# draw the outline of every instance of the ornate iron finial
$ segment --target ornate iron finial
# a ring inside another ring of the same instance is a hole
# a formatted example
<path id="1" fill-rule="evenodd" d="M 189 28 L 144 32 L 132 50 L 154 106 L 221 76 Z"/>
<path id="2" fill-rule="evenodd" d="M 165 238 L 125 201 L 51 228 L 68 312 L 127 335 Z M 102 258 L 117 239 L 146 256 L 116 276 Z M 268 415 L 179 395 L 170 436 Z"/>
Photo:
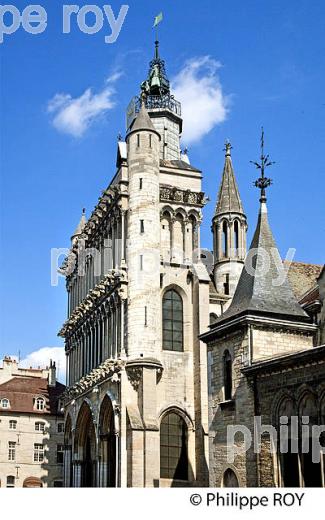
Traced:
<path id="1" fill-rule="evenodd" d="M 117 137 L 118 141 L 122 141 L 122 134 L 119 132 Z"/>
<path id="2" fill-rule="evenodd" d="M 86 211 L 86 209 L 84 208 L 82 208 L 82 214 L 85 215 Z"/>
<path id="3" fill-rule="evenodd" d="M 188 147 L 185 147 L 183 153 L 183 154 L 187 155 L 188 153 Z"/>
<path id="4" fill-rule="evenodd" d="M 261 175 L 254 183 L 255 186 L 261 190 L 260 202 L 266 202 L 266 191 L 265 193 L 266 188 L 272 184 L 272 179 L 265 177 L 265 168 L 266 168 L 276 163 L 270 160 L 269 155 L 264 155 L 264 130 L 262 126 L 261 141 L 261 152 L 260 163 L 253 161 L 249 161 L 256 166 L 256 168 L 261 170 Z"/>
<path id="5" fill-rule="evenodd" d="M 225 156 L 228 157 L 226 156 L 230 157 L 231 155 L 231 149 L 233 148 L 229 140 L 227 139 L 226 138 L 225 144 L 225 148 L 222 150 L 226 152 Z"/>
<path id="6" fill-rule="evenodd" d="M 154 58 L 155 60 L 159 60 L 159 41 L 160 40 L 156 39 L 155 44 L 155 51 Z"/>

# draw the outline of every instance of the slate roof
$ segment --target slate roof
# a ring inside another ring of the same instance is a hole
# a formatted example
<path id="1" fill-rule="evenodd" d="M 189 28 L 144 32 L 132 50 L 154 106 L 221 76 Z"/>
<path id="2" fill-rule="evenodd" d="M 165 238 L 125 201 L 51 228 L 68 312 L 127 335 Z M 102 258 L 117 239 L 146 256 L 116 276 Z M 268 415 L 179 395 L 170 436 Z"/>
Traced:
<path id="1" fill-rule="evenodd" d="M 198 172 L 199 174 L 202 171 L 196 168 L 184 161 L 180 159 L 181 160 L 162 160 L 164 159 L 160 160 L 160 166 L 165 167 L 180 169 Z"/>
<path id="2" fill-rule="evenodd" d="M 141 131 L 146 130 L 153 131 L 156 133 L 158 133 L 153 124 L 148 113 L 144 103 L 142 103 L 141 106 L 140 110 L 138 114 L 131 127 L 130 132 Z"/>
<path id="3" fill-rule="evenodd" d="M 0 385 L 0 399 L 5 398 L 9 399 L 11 408 L 5 409 L 5 412 L 33 413 L 39 415 L 54 415 L 58 414 L 58 400 L 65 389 L 66 386 L 56 381 L 56 386 L 49 386 L 47 379 L 35 377 L 21 376 L 23 377 L 14 377 L 8 381 Z M 42 411 L 38 411 L 34 409 L 34 399 L 39 396 L 43 396 L 46 401 L 46 408 Z"/>
<path id="4" fill-rule="evenodd" d="M 317 280 L 322 270 L 322 265 L 311 264 L 300 262 L 291 262 L 289 268 L 288 275 L 289 281 L 294 293 L 298 300 L 299 300 L 312 288 L 317 285 Z M 288 262 L 284 260 L 284 265 L 288 265 Z"/>
<path id="5" fill-rule="evenodd" d="M 216 321 L 216 325 L 233 317 L 245 314 L 271 315 L 305 321 L 311 320 L 299 304 L 297 299 L 292 290 L 287 277 L 274 239 L 269 225 L 266 204 L 262 202 L 259 214 L 256 230 L 249 250 L 257 249 L 258 253 L 253 255 L 249 254 L 248 255 L 243 269 L 231 304 L 224 314 Z M 264 262 L 265 256 L 270 260 L 269 268 L 266 268 Z M 251 265 L 255 274 L 251 274 L 247 268 Z M 282 284 L 276 283 L 279 278 L 279 274 L 281 274 Z"/>
<path id="6" fill-rule="evenodd" d="M 215 211 L 215 215 L 226 213 L 233 212 L 244 214 L 243 206 L 241 201 L 237 184 L 234 172 L 231 158 L 230 153 L 226 153 L 225 162 L 220 186 L 218 194 L 217 203 Z"/>

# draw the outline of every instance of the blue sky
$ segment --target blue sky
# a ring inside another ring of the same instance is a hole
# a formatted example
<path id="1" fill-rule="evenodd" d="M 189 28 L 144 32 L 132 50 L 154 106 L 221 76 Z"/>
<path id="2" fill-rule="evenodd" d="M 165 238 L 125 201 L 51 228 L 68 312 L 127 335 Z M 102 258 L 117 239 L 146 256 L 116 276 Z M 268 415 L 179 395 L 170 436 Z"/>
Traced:
<path id="1" fill-rule="evenodd" d="M 325 85 L 324 64 L 325 46 L 324 31 L 325 5 L 323 0 L 253 0 L 226 2 L 217 0 L 181 1 L 128 0 L 129 10 L 117 41 L 106 45 L 103 38 L 110 32 L 107 22 L 99 33 L 85 36 L 73 22 L 71 34 L 62 35 L 62 6 L 65 2 L 41 1 L 46 10 L 49 22 L 46 31 L 38 36 L 28 34 L 21 29 L 7 38 L 1 46 L 1 331 L 0 354 L 16 354 L 20 350 L 23 358 L 43 347 L 63 346 L 56 334 L 67 314 L 64 283 L 52 288 L 50 282 L 50 248 L 69 246 L 69 238 L 80 217 L 82 207 L 86 207 L 89 214 L 115 171 L 116 135 L 125 132 L 125 109 L 131 97 L 138 93 L 140 83 L 146 76 L 153 50 L 154 32 L 151 27 L 155 15 L 163 10 L 164 20 L 159 29 L 162 56 L 166 61 L 167 71 L 181 95 L 185 96 L 184 81 L 188 79 L 202 96 L 203 123 L 197 132 L 193 130 L 198 108 L 189 116 L 187 135 L 191 163 L 204 171 L 204 190 L 212 199 L 203 212 L 202 246 L 211 247 L 210 224 L 223 164 L 223 142 L 228 137 L 233 145 L 233 160 L 243 202 L 248 218 L 250 239 L 256 223 L 259 196 L 253 184 L 257 172 L 248 161 L 258 159 L 261 124 L 265 127 L 266 149 L 276 163 L 269 172 L 275 184 L 269 190 L 268 201 L 271 224 L 282 256 L 290 246 L 296 248 L 296 260 L 317 263 L 324 262 Z M 86 103 L 86 111 L 72 119 L 82 103 Z M 110 2 L 116 15 L 122 3 Z M 21 9 L 29 2 L 11 2 Z M 187 107 L 193 101 L 187 97 Z"/>

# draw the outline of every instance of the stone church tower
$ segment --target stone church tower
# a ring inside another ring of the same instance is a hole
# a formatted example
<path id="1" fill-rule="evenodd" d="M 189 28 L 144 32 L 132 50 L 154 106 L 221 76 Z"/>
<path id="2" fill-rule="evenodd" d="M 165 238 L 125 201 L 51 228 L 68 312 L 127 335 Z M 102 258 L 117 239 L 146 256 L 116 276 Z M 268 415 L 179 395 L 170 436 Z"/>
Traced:
<path id="1" fill-rule="evenodd" d="M 225 162 L 214 216 L 212 220 L 212 224 L 214 257 L 214 282 L 218 293 L 233 296 L 243 267 L 246 251 L 247 220 L 243 208 L 233 168 L 231 154 L 231 145 L 227 141 L 225 149 Z"/>
<path id="2" fill-rule="evenodd" d="M 84 215 L 72 239 L 71 254 L 61 269 L 65 272 L 68 295 L 68 317 L 59 334 L 65 338 L 68 373 L 67 390 L 65 396 L 65 486 L 115 486 L 150 487 L 208 485 L 208 428 L 206 347 L 198 338 L 199 334 L 207 330 L 209 321 L 209 276 L 200 256 L 200 226 L 205 198 L 201 190 L 202 174 L 179 150 L 182 127 L 181 106 L 172 94 L 156 41 L 154 57 L 150 64 L 148 78 L 142 83 L 140 95 L 133 98 L 127 110 L 127 137 L 118 141 L 115 174 L 87 221 Z"/>

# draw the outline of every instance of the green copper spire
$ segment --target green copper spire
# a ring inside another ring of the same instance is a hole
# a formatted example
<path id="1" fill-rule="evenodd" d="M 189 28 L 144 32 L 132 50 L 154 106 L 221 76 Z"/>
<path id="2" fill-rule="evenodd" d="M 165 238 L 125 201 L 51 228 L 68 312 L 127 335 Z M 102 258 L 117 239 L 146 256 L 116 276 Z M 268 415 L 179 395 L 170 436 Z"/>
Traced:
<path id="1" fill-rule="evenodd" d="M 159 41 L 156 39 L 155 44 L 154 59 L 150 63 L 149 67 L 149 71 L 147 79 L 141 84 L 141 90 L 147 94 L 145 95 L 159 96 L 163 96 L 170 93 L 170 84 L 166 74 L 165 66 L 165 62 L 160 58 L 159 51 Z"/>

